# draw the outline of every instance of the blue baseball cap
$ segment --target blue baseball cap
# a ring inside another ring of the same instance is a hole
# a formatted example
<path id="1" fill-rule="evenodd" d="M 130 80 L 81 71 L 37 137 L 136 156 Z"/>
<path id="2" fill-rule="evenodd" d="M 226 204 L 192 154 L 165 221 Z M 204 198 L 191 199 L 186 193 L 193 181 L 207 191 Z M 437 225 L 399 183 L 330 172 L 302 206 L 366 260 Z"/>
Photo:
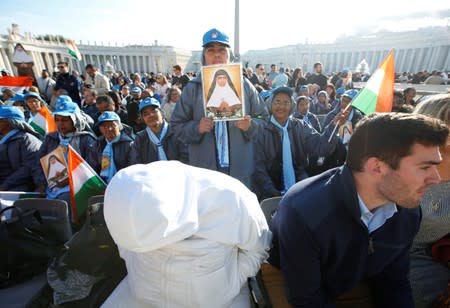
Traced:
<path id="1" fill-rule="evenodd" d="M 21 109 L 15 106 L 6 106 L 0 105 L 0 119 L 11 119 L 23 121 L 25 120 L 24 114 L 21 110 Z"/>
<path id="2" fill-rule="evenodd" d="M 224 33 L 214 28 L 205 33 L 203 37 L 203 43 L 202 47 L 204 47 L 209 44 L 214 42 L 223 44 L 227 46 L 228 47 L 230 47 L 229 41 L 229 37 Z"/>
<path id="3" fill-rule="evenodd" d="M 160 108 L 161 106 L 158 100 L 154 98 L 150 97 L 148 97 L 146 98 L 140 102 L 139 107 L 139 111 L 141 111 L 145 108 L 151 106 L 155 107 L 156 108 Z"/>
<path id="4" fill-rule="evenodd" d="M 344 87 L 340 87 L 336 89 L 336 94 L 337 94 L 341 95 L 345 93 L 345 88 Z"/>
<path id="5" fill-rule="evenodd" d="M 119 118 L 118 114 L 112 111 L 104 111 L 99 117 L 97 121 L 98 124 L 100 124 L 107 121 L 117 121 L 120 123 L 121 123 L 120 116 Z"/>
<path id="6" fill-rule="evenodd" d="M 70 116 L 80 111 L 80 110 L 77 104 L 73 102 L 71 98 L 66 95 L 62 95 L 57 98 L 55 109 L 55 110 L 52 115 Z"/>
<path id="7" fill-rule="evenodd" d="M 131 93 L 140 93 L 143 91 L 138 87 L 136 86 L 131 88 Z"/>
<path id="8" fill-rule="evenodd" d="M 274 97 L 276 95 L 280 93 L 285 93 L 292 97 L 293 93 L 293 90 L 289 87 L 283 86 L 282 86 L 275 88 L 272 92 L 272 96 Z"/>
<path id="9" fill-rule="evenodd" d="M 24 101 L 25 99 L 23 94 L 16 93 L 14 97 L 10 98 L 9 100 L 12 102 Z"/>
<path id="10" fill-rule="evenodd" d="M 37 99 L 41 101 L 42 103 L 43 101 L 43 100 L 39 94 L 35 92 L 28 92 L 28 93 L 24 95 L 24 100 L 25 100 L 30 97 L 36 98 Z"/>
<path id="11" fill-rule="evenodd" d="M 350 89 L 350 90 L 345 91 L 343 95 L 341 96 L 345 96 L 353 100 L 356 96 L 358 93 L 358 91 L 354 89 Z"/>
<path id="12" fill-rule="evenodd" d="M 269 97 L 271 96 L 272 92 L 269 90 L 262 90 L 259 94 L 262 99 L 264 100 Z"/>
<path id="13" fill-rule="evenodd" d="M 299 88 L 299 92 L 305 91 L 309 91 L 309 89 L 307 85 L 303 85 Z"/>

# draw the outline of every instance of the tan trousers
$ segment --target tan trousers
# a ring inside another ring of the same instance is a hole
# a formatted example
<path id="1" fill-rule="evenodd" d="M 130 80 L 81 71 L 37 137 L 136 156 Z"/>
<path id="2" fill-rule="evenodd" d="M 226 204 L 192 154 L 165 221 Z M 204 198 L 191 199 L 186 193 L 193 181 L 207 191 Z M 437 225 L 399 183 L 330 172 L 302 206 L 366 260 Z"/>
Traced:
<path id="1" fill-rule="evenodd" d="M 273 308 L 287 308 L 292 307 L 288 302 L 286 298 L 283 278 L 280 270 L 270 264 L 264 263 L 261 268 L 261 274 L 263 282 Z M 335 302 L 337 308 L 358 308 L 362 307 L 367 308 L 373 308 L 373 301 L 369 285 L 365 280 L 348 292 L 338 297 Z"/>

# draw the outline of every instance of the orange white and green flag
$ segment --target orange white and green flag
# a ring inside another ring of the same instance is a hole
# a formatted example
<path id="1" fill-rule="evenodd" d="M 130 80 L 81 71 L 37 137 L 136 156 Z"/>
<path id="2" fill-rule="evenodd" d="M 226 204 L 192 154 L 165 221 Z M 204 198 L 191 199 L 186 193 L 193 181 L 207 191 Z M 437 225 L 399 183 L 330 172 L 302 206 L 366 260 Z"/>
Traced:
<path id="1" fill-rule="evenodd" d="M 88 205 L 88 199 L 92 196 L 105 194 L 106 184 L 80 155 L 69 145 L 68 148 L 68 171 L 69 179 L 73 221 L 77 223 L 79 221 L 79 217 L 85 213 Z"/>
<path id="2" fill-rule="evenodd" d="M 82 57 L 80 52 L 76 45 L 75 41 L 73 40 L 67 40 L 68 52 L 69 55 L 74 59 L 80 61 L 82 60 Z"/>
<path id="3" fill-rule="evenodd" d="M 395 77 L 394 54 L 392 49 L 388 54 L 379 68 L 375 71 L 367 82 L 365 86 L 357 96 L 353 100 L 351 105 L 367 115 L 376 112 L 390 112 L 392 109 Z"/>
<path id="4" fill-rule="evenodd" d="M 31 86 L 32 86 L 32 81 L 31 77 L 27 76 L 0 76 L 0 92 L 4 88 L 8 88 L 16 92 L 17 93 L 21 93 L 26 89 Z"/>
<path id="5" fill-rule="evenodd" d="M 31 120 L 30 124 L 34 129 L 37 132 L 41 135 L 44 136 L 48 133 L 55 132 L 57 129 L 56 124 L 52 115 L 52 114 L 48 108 L 43 103 L 42 106 L 40 110 L 35 114 Z"/>

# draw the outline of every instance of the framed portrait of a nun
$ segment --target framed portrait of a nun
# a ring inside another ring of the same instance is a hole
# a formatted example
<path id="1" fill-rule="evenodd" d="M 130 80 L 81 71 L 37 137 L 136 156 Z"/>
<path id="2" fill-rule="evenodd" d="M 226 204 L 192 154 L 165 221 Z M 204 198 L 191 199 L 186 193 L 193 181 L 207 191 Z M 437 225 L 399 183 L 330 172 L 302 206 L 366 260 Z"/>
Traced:
<path id="1" fill-rule="evenodd" d="M 243 118 L 245 114 L 244 105 L 244 97 L 242 79 L 242 68 L 241 64 L 229 64 L 227 65 L 220 65 L 206 66 L 202 67 L 202 75 L 203 93 L 205 112 L 205 116 L 214 120 L 215 121 L 221 121 L 238 120 Z"/>

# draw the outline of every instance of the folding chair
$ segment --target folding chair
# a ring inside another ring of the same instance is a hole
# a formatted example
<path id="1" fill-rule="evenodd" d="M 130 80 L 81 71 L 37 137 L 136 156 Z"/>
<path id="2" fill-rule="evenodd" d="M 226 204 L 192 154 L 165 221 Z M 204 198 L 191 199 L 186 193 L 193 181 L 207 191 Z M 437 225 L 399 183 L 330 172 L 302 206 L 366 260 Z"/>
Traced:
<path id="1" fill-rule="evenodd" d="M 14 201 L 14 205 L 23 210 L 38 209 L 43 222 L 46 227 L 48 232 L 52 232 L 57 240 L 62 244 L 68 241 L 72 235 L 72 231 L 69 218 L 67 202 L 58 199 L 53 200 L 41 198 L 34 198 L 30 199 L 21 199 Z M 0 290 L 0 296 L 2 303 L 2 307 L 12 307 L 19 308 L 32 307 L 34 302 L 48 287 L 46 273 L 42 273 L 25 282 Z"/>
<path id="2" fill-rule="evenodd" d="M 17 199 L 13 204 L 23 210 L 35 209 L 38 210 L 44 223 L 49 229 L 48 231 L 54 233 L 57 239 L 62 243 L 64 243 L 70 239 L 72 235 L 72 230 L 70 220 L 69 218 L 68 205 L 66 201 L 57 199 L 32 198 L 28 199 Z"/>
<path id="3" fill-rule="evenodd" d="M 271 221 L 275 213 L 282 198 L 281 196 L 277 197 L 274 197 L 265 199 L 261 201 L 260 205 L 265 217 L 268 224 L 270 226 Z"/>

